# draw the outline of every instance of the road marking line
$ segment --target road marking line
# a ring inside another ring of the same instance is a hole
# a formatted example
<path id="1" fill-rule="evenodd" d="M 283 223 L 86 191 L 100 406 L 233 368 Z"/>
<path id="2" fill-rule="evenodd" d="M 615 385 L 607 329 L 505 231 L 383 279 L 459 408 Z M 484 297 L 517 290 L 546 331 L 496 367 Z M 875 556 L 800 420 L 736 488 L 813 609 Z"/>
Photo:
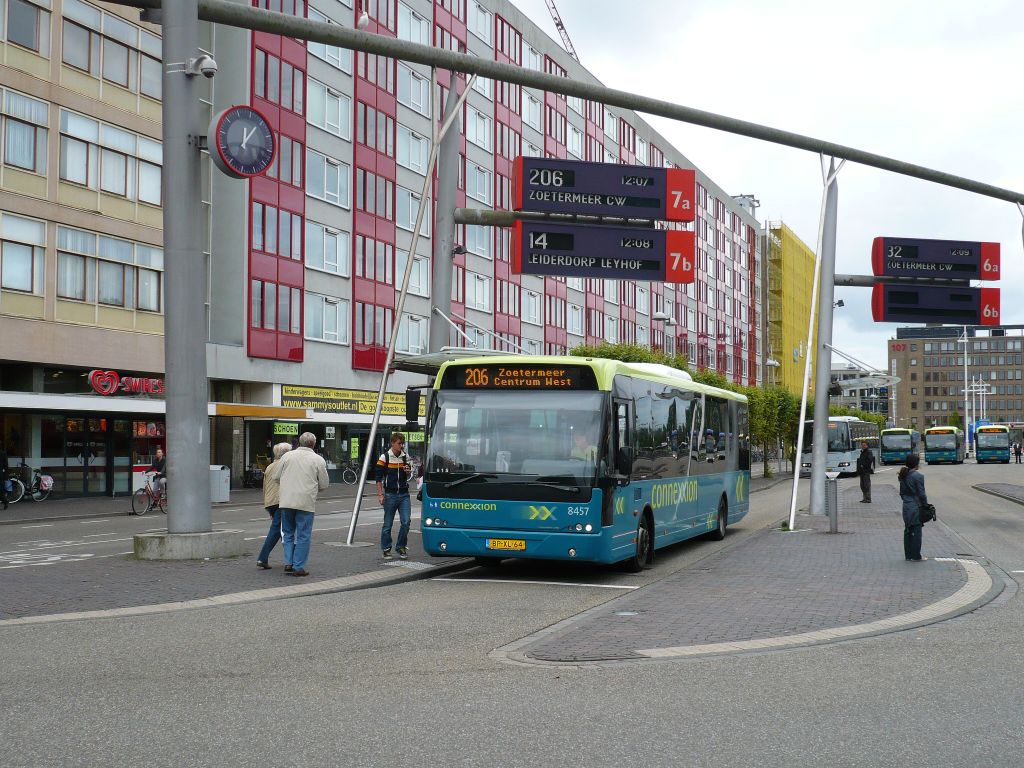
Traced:
<path id="1" fill-rule="evenodd" d="M 1013 570 L 1009 572 L 1011 573 L 1015 573 L 1019 574 L 1020 573 L 1024 573 L 1024 570 Z"/>
<path id="2" fill-rule="evenodd" d="M 545 581 L 502 579 L 470 578 L 438 577 L 431 580 L 438 581 L 467 582 L 496 583 L 519 585 L 519 584 L 565 586 L 613 589 L 634 590 L 639 588 L 639 586 L 627 585 L 616 585 L 569 582 Z"/>
<path id="3" fill-rule="evenodd" d="M 116 535 L 116 532 L 109 532 L 105 533 L 95 534 L 90 534 L 84 535 L 84 538 L 92 538 Z"/>
<path id="4" fill-rule="evenodd" d="M 79 541 L 66 541 L 41 544 L 33 547 L 28 547 L 23 550 L 16 550 L 15 552 L 35 550 L 45 550 L 58 548 L 60 549 L 94 544 L 99 543 L 107 543 L 119 541 L 132 541 L 131 537 L 126 538 L 117 538 L 104 541 L 91 542 Z M 10 552 L 0 552 L 0 555 L 13 554 Z"/>
<path id="5" fill-rule="evenodd" d="M 54 524 L 50 523 L 51 524 L 38 524 L 23 526 L 21 526 L 22 529 L 26 529 L 46 527 L 53 527 Z"/>
<path id="6" fill-rule="evenodd" d="M 252 522 L 255 521 L 263 521 L 267 520 L 270 516 L 268 515 L 267 517 L 251 518 L 246 521 Z"/>
<path id="7" fill-rule="evenodd" d="M 92 520 L 80 521 L 80 524 L 95 524 L 99 523 L 108 522 L 104 519 L 95 519 L 97 520 Z"/>
<path id="8" fill-rule="evenodd" d="M 257 540 L 267 538 L 264 536 L 258 536 L 256 537 L 247 537 L 243 538 L 243 541 Z"/>
<path id="9" fill-rule="evenodd" d="M 211 524 L 214 525 L 229 524 L 225 521 L 215 521 Z"/>

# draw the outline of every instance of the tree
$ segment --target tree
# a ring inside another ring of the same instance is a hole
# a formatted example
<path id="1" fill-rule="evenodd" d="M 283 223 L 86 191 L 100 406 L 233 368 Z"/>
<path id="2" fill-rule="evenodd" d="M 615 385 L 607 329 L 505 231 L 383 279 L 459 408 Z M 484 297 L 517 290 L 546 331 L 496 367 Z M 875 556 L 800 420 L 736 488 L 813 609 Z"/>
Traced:
<path id="1" fill-rule="evenodd" d="M 572 349 L 569 354 L 574 356 L 603 358 L 629 362 L 654 363 L 664 365 L 688 372 L 688 362 L 686 356 L 680 354 L 670 355 L 660 350 L 653 350 L 644 346 L 633 344 L 612 344 L 605 341 L 597 345 L 580 345 Z"/>
<path id="2" fill-rule="evenodd" d="M 958 428 L 963 429 L 963 420 L 959 412 L 960 411 L 952 411 L 947 421 L 949 425 Z"/>

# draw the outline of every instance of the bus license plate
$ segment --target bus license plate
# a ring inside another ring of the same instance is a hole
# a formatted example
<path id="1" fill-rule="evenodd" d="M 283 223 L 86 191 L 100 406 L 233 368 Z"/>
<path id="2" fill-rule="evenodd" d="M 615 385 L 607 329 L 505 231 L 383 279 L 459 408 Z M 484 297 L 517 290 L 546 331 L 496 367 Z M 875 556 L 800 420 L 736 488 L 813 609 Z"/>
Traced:
<path id="1" fill-rule="evenodd" d="M 527 548 L 525 540 L 504 539 L 490 539 L 486 541 L 486 548 L 494 550 L 519 550 L 523 551 Z"/>

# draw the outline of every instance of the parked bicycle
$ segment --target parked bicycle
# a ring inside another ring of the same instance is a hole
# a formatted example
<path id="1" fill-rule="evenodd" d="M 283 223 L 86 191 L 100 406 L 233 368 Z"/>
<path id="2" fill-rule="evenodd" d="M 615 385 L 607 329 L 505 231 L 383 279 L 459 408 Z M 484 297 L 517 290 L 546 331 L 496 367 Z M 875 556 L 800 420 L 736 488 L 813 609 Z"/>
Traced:
<path id="1" fill-rule="evenodd" d="M 155 473 L 145 472 L 145 485 L 132 494 L 132 514 L 142 516 L 155 509 L 166 514 L 167 500 L 167 492 L 166 487 L 154 486 L 152 482 Z"/>
<path id="2" fill-rule="evenodd" d="M 4 480 L 7 490 L 7 501 L 9 505 L 16 503 L 22 499 L 25 493 L 25 485 L 20 479 L 18 470 L 10 470 L 7 476 Z"/>
<path id="3" fill-rule="evenodd" d="M 351 463 L 344 463 L 339 465 L 341 470 L 341 478 L 344 483 L 351 485 L 353 485 L 357 483 L 359 475 L 357 468 Z"/>
<path id="4" fill-rule="evenodd" d="M 250 465 L 246 470 L 243 476 L 243 487 L 248 488 L 262 488 L 264 476 L 264 470 L 255 465 Z"/>
<path id="5" fill-rule="evenodd" d="M 52 490 L 54 482 L 52 477 L 41 473 L 41 469 L 35 468 L 31 468 L 32 480 L 25 492 L 31 500 L 39 502 L 46 500 L 49 496 Z"/>

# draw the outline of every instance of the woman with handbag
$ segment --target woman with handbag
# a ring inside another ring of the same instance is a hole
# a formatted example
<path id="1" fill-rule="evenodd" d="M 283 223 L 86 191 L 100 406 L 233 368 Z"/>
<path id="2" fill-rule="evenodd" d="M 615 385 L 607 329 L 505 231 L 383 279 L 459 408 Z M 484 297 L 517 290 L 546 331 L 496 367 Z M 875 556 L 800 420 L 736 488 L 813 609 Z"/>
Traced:
<path id="1" fill-rule="evenodd" d="M 904 466 L 899 473 L 899 491 L 902 501 L 902 514 L 905 525 L 904 538 L 905 557 L 909 561 L 920 562 L 928 559 L 921 556 L 922 536 L 925 509 L 928 505 L 923 474 L 917 468 L 919 464 L 919 455 L 911 453 L 907 458 Z"/>

